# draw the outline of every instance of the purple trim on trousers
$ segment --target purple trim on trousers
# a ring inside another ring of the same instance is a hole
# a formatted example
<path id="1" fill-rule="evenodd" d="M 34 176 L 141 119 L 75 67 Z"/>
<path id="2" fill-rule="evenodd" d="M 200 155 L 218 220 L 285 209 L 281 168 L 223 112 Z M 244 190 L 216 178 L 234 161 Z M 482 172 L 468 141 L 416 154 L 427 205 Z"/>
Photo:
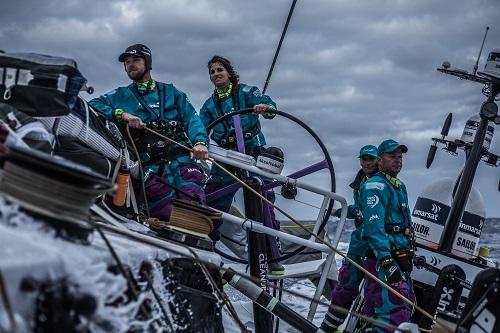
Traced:
<path id="1" fill-rule="evenodd" d="M 145 185 L 150 215 L 164 221 L 169 221 L 172 209 L 172 203 L 174 198 L 186 199 L 192 201 L 193 199 L 181 192 L 177 191 L 167 184 L 171 184 L 193 197 L 197 198 L 201 204 L 205 204 L 206 198 L 202 186 L 204 175 L 195 163 L 187 163 L 179 164 L 174 162 L 170 165 L 165 165 L 164 169 L 161 175 L 153 174 L 147 180 Z"/>
<path id="2" fill-rule="evenodd" d="M 365 299 L 374 309 L 374 318 L 383 322 L 389 323 L 397 327 L 401 323 L 409 321 L 412 313 L 412 307 L 402 300 L 390 292 L 372 279 L 367 277 L 365 288 Z M 403 273 L 403 281 L 391 286 L 402 295 L 414 302 L 415 298 L 412 282 L 409 273 Z M 376 259 L 369 258 L 365 260 L 365 266 L 368 271 L 376 276 L 383 281 L 385 281 L 385 274 L 383 269 L 377 269 L 377 264 Z M 373 332 L 388 333 L 394 332 L 394 330 L 384 326 L 373 326 Z"/>

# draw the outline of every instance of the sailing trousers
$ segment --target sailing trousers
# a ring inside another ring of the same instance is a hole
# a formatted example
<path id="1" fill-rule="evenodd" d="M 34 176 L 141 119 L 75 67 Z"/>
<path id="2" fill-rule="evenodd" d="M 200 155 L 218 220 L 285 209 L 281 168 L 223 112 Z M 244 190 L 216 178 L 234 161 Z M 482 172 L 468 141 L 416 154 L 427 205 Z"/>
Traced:
<path id="1" fill-rule="evenodd" d="M 359 292 L 359 287 L 364 277 L 364 273 L 347 260 L 344 260 L 339 272 L 337 286 L 333 289 L 331 297 L 331 305 L 321 326 L 322 329 L 328 332 L 333 332 L 341 325 L 347 316 L 346 311 L 350 309 Z M 348 253 L 348 257 L 363 267 L 364 264 L 364 259 L 365 258 Z M 363 314 L 370 316 L 373 315 L 373 309 L 369 304 L 365 304 L 363 310 Z"/>
<path id="2" fill-rule="evenodd" d="M 181 157 L 172 161 L 165 162 L 163 165 L 163 171 L 161 171 L 162 164 L 151 165 L 145 169 L 145 191 L 148 202 L 148 206 L 151 217 L 155 217 L 163 221 L 169 221 L 172 209 L 172 203 L 175 198 L 198 202 L 205 205 L 206 199 L 203 187 L 204 175 L 199 166 L 187 157 Z"/>
<path id="3" fill-rule="evenodd" d="M 412 307 L 389 291 L 371 278 L 367 277 L 364 292 L 365 304 L 370 302 L 369 306 L 373 306 L 374 312 L 374 319 L 379 321 L 382 325 L 372 325 L 372 332 L 390 333 L 395 331 L 381 323 L 387 323 L 397 327 L 401 323 L 409 321 L 412 313 Z M 402 281 L 392 286 L 397 292 L 413 302 L 415 302 L 415 298 L 412 281 L 410 277 L 410 273 L 404 272 Z M 384 270 L 378 267 L 376 259 L 372 258 L 366 258 L 364 266 L 369 272 L 378 277 L 382 281 L 386 281 Z"/>

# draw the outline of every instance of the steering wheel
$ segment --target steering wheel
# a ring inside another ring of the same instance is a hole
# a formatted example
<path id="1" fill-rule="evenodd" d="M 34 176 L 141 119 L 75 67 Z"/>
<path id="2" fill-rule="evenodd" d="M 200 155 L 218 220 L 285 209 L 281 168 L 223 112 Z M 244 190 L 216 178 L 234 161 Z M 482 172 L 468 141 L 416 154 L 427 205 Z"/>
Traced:
<path id="1" fill-rule="evenodd" d="M 287 175 L 289 178 L 298 179 L 324 169 L 328 170 L 330 181 L 330 191 L 335 192 L 336 187 L 334 167 L 328 151 L 318 135 L 306 124 L 295 116 L 285 112 L 277 110 L 273 110 L 269 112 L 288 119 L 297 124 L 308 132 L 314 139 L 317 144 L 320 148 L 323 154 L 323 160 L 316 163 L 313 163 L 306 167 Z M 251 108 L 233 111 L 224 115 L 215 120 L 206 127 L 207 133 L 210 133 L 214 126 L 224 121 L 233 116 L 247 114 L 255 111 Z M 318 232 L 319 234 L 324 229 L 333 209 L 334 201 L 330 200 L 328 207 L 322 220 Z M 301 252 L 305 249 L 305 246 L 300 246 L 299 248 L 278 258 L 269 259 L 269 262 L 279 262 L 287 259 Z M 241 259 L 227 254 L 216 249 L 217 253 L 227 259 L 246 264 L 247 260 Z M 262 189 L 270 189 L 284 184 L 277 181 L 274 181 L 269 184 L 266 184 Z"/>

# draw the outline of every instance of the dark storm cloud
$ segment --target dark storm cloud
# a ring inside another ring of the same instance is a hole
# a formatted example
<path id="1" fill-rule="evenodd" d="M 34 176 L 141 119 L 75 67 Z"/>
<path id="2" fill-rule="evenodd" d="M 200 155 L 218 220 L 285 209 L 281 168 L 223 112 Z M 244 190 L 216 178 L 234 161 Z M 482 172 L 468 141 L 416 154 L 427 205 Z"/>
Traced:
<path id="1" fill-rule="evenodd" d="M 393 0 L 357 1 L 310 0 L 298 2 L 268 90 L 281 109 L 303 119 L 320 135 L 333 157 L 337 174 L 338 192 L 350 198 L 351 194 L 347 187 L 358 166 L 357 153 L 361 146 L 368 143 L 377 144 L 385 138 L 393 137 L 408 145 L 410 151 L 405 157 L 405 168 L 400 176 L 407 182 L 413 202 L 427 184 L 442 177 L 456 177 L 463 163 L 463 156 L 455 157 L 439 152 L 431 169 L 424 168 L 430 137 L 439 135 L 443 120 L 450 111 L 454 113 L 451 135 L 460 137 L 465 121 L 478 110 L 483 98 L 480 84 L 458 80 L 435 71 L 444 60 L 450 60 L 452 66 L 472 71 L 486 25 L 491 27 L 479 68 L 483 69 L 485 56 L 493 47 L 500 47 L 500 2 L 493 0 L 423 0 L 419 1 Z M 2 4 L 0 34 L 0 48 L 9 51 L 31 51 L 71 57 L 78 61 L 80 69 L 100 94 L 128 81 L 117 56 L 129 44 L 141 42 L 151 47 L 153 54 L 153 77 L 173 83 L 188 93 L 195 107 L 200 108 L 213 89 L 208 78 L 206 63 L 213 54 L 227 56 L 234 64 L 243 82 L 262 87 L 283 27 L 291 1 L 193 1 L 73 1 L 51 0 L 47 1 L 10 1 Z M 300 135 L 294 127 L 279 120 L 266 121 L 264 125 L 269 142 L 284 148 L 291 168 L 318 155 L 313 145 Z M 497 169 L 480 166 L 475 185 L 481 187 L 488 202 L 497 201 L 496 183 L 500 177 Z M 489 205 L 488 215 L 500 216 L 500 208 Z M 500 151 L 495 139 L 491 151 Z"/>

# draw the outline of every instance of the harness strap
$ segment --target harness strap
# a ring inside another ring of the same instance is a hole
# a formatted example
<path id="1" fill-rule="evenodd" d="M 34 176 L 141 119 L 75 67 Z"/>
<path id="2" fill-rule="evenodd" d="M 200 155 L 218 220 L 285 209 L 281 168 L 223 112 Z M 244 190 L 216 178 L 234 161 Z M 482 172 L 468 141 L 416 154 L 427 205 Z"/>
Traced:
<path id="1" fill-rule="evenodd" d="M 163 148 L 165 149 L 165 153 L 160 157 L 155 158 L 153 155 L 148 161 L 142 163 L 145 167 L 150 165 L 155 164 L 161 163 L 159 170 L 163 171 L 163 167 L 166 162 L 170 162 L 180 157 L 189 155 L 189 151 L 186 150 L 180 147 L 172 148 L 166 147 L 168 148 Z M 161 172 L 159 171 L 159 175 L 161 175 Z"/>
<path id="2" fill-rule="evenodd" d="M 132 84 L 128 86 L 129 90 L 133 93 L 137 100 L 145 110 L 149 111 L 150 114 L 156 116 L 157 119 L 161 119 L 163 115 L 164 109 L 164 102 L 165 86 L 159 83 L 157 83 L 156 88 L 158 94 L 160 107 L 159 110 L 159 114 L 157 114 L 151 109 L 142 96 L 139 92 L 136 86 L 135 86 L 133 82 Z M 160 89 L 160 85 L 162 86 Z"/>
<path id="3" fill-rule="evenodd" d="M 412 237 L 413 236 L 413 232 L 411 228 L 403 226 L 397 225 L 387 225 L 387 223 L 384 227 L 386 232 L 389 234 L 397 234 L 399 233 L 404 235 L 408 237 Z"/>
<path id="4" fill-rule="evenodd" d="M 236 135 L 233 133 L 231 133 L 226 136 L 226 138 L 221 139 L 218 143 L 221 147 L 226 148 L 231 148 L 236 146 Z M 261 129 L 260 121 L 256 123 L 256 124 L 251 130 L 247 132 L 243 132 L 244 140 L 248 140 L 253 138 L 260 133 Z"/>

